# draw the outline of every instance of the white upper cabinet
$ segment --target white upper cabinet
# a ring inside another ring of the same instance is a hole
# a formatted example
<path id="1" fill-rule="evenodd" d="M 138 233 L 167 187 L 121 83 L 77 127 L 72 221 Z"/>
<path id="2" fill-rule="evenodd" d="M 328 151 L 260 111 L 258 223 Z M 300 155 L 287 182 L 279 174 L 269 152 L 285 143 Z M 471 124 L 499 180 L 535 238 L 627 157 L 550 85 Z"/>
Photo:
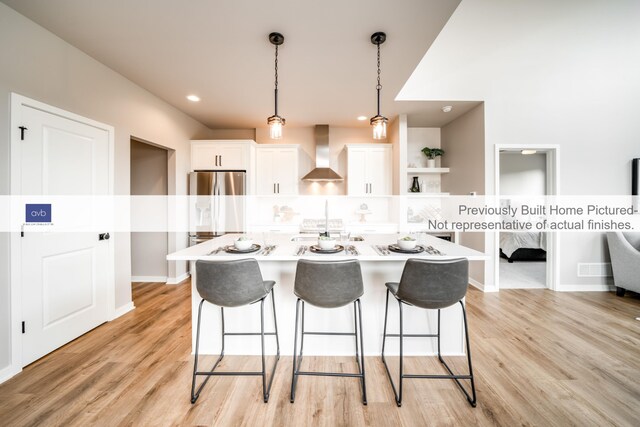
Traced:
<path id="1" fill-rule="evenodd" d="M 276 194 L 285 195 L 293 195 L 298 194 L 299 180 L 298 172 L 299 152 L 299 147 L 296 145 L 263 145 L 256 148 L 256 184 L 257 194 L 264 195 L 272 195 Z"/>
<path id="2" fill-rule="evenodd" d="M 390 144 L 346 144 L 347 156 L 347 189 L 348 195 L 390 195 L 392 191 L 392 153 Z"/>
<path id="3" fill-rule="evenodd" d="M 191 141 L 191 170 L 248 170 L 250 167 L 251 149 L 255 142 L 246 140 L 231 141 L 225 140 L 199 140 L 195 141 Z"/>

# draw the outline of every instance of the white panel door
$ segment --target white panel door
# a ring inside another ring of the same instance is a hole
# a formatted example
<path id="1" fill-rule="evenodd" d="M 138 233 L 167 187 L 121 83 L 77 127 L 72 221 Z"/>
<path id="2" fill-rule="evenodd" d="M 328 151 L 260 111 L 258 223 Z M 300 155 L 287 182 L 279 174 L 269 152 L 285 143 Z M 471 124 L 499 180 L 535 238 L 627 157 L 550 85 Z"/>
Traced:
<path id="1" fill-rule="evenodd" d="M 67 230 L 56 232 L 29 229 L 21 240 L 22 313 L 24 324 L 22 366 L 32 362 L 108 320 L 109 253 L 110 240 L 99 240 L 97 232 L 75 232 L 72 227 L 90 223 L 90 215 L 80 215 Z M 19 113 L 27 130 L 20 146 L 21 158 L 21 195 L 109 195 L 109 136 L 108 131 L 26 106 L 21 104 Z M 51 221 L 56 223 L 56 215 L 61 215 L 60 206 L 52 203 Z M 90 212 L 92 207 L 86 206 L 85 212 Z"/>

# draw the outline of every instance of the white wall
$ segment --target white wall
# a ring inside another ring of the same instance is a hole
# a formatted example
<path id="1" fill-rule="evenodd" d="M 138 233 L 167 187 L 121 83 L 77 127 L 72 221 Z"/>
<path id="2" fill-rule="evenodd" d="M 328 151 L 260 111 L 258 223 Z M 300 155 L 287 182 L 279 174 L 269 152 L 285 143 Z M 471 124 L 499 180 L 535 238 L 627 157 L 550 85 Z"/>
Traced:
<path id="1" fill-rule="evenodd" d="M 630 194 L 630 164 L 632 158 L 640 156 L 640 121 L 636 119 L 640 106 L 640 3 L 636 0 L 543 0 L 531 1 L 463 0 L 424 57 L 398 96 L 398 100 L 483 100 L 485 104 L 485 187 L 488 194 L 494 193 L 494 144 L 556 144 L 560 146 L 559 191 L 561 195 Z M 601 233 L 561 233 L 559 239 L 560 289 L 579 284 L 584 289 L 601 289 L 607 279 L 577 277 L 577 262 L 604 262 L 604 239 Z M 494 237 L 486 233 L 487 253 L 495 255 Z"/>
<path id="2" fill-rule="evenodd" d="M 256 136 L 256 129 L 210 129 L 209 134 L 211 139 L 232 140 L 255 140 Z"/>
<path id="3" fill-rule="evenodd" d="M 412 127 L 407 127 L 407 163 L 416 165 L 412 167 L 427 167 L 427 158 L 421 151 L 424 147 L 435 148 L 441 148 L 441 128 Z M 436 157 L 436 166 L 440 167 L 441 157 Z"/>
<path id="4" fill-rule="evenodd" d="M 502 152 L 500 155 L 500 196 L 519 195 L 544 196 L 546 193 L 546 155 L 542 153 L 538 153 L 529 155 L 523 155 L 519 152 Z"/>
<path id="5" fill-rule="evenodd" d="M 469 195 L 472 191 L 480 195 L 484 194 L 485 167 L 484 160 L 485 139 L 484 118 L 484 106 L 482 104 L 444 126 L 441 130 L 441 145 L 445 153 L 442 157 L 442 167 L 450 167 L 450 172 L 442 175 L 442 191 L 455 195 Z M 483 233 L 461 232 L 459 236 L 459 244 L 481 251 L 485 251 L 485 237 Z M 488 263 L 472 263 L 470 265 L 470 277 L 474 280 L 476 285 L 485 285 L 485 271 Z"/>
<path id="6" fill-rule="evenodd" d="M 115 194 L 129 194 L 129 143 L 131 135 L 176 150 L 175 157 L 175 181 L 168 186 L 180 194 L 186 194 L 190 139 L 205 139 L 209 137 L 208 129 L 179 111 L 6 6 L 0 3 L 0 100 L 0 162 L 0 193 L 9 194 L 9 93 L 14 92 L 113 126 L 115 130 Z M 9 329 L 9 235 L 0 233 L 0 371 L 8 365 L 10 352 Z M 128 232 L 114 235 L 115 251 L 116 308 L 126 306 L 131 302 L 130 269 L 130 241 Z M 187 241 L 186 233 L 181 233 L 175 237 L 178 248 L 186 247 Z M 178 265 L 178 274 L 186 271 L 186 265 Z"/>
<path id="7" fill-rule="evenodd" d="M 148 144 L 132 140 L 130 148 L 130 194 L 144 196 L 148 195 L 161 196 L 168 194 L 168 154 L 167 150 Z M 168 273 L 166 256 L 169 252 L 168 247 L 167 232 L 131 232 L 131 275 L 134 281 L 165 281 Z M 156 220 L 166 223 L 167 219 L 166 211 L 160 211 L 153 213 Z M 132 208 L 131 217 L 144 212 L 138 213 Z"/>

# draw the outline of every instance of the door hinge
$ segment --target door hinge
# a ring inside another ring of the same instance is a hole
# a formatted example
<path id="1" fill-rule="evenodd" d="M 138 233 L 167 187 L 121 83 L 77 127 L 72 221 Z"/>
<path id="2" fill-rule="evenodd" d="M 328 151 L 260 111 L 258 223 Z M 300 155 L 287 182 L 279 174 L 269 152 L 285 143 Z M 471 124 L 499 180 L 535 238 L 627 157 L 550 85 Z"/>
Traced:
<path id="1" fill-rule="evenodd" d="M 24 138 L 24 134 L 27 129 L 28 131 L 28 128 L 24 126 L 20 126 L 18 127 L 21 131 L 21 139 L 23 142 Z"/>
<path id="2" fill-rule="evenodd" d="M 22 330 L 22 334 L 25 334 L 26 332 L 26 325 L 25 321 L 22 321 L 21 326 Z"/>

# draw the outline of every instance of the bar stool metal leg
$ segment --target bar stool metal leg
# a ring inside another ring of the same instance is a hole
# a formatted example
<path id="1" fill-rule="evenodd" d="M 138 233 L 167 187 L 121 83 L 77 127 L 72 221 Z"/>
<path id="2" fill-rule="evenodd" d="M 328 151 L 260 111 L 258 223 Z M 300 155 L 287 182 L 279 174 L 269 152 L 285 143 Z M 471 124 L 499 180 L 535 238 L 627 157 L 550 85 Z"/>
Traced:
<path id="1" fill-rule="evenodd" d="M 385 317 L 383 333 L 382 359 L 395 396 L 397 406 L 401 407 L 402 401 L 403 378 L 438 379 L 453 379 L 465 396 L 467 400 L 472 407 L 476 407 L 477 404 L 475 386 L 472 367 L 469 335 L 467 322 L 466 311 L 463 302 L 459 301 L 462 309 L 465 332 L 466 345 L 469 374 L 454 374 L 443 358 L 441 353 L 440 338 L 440 326 L 441 314 L 439 309 L 438 313 L 437 334 L 410 334 L 405 336 L 410 337 L 432 337 L 437 339 L 437 345 L 438 359 L 444 366 L 448 372 L 448 375 L 435 375 L 403 374 L 403 342 L 405 335 L 403 331 L 403 318 L 402 301 L 398 299 L 399 307 L 399 334 L 388 334 L 386 329 L 388 310 L 388 299 L 389 291 L 387 291 L 387 300 L 385 310 Z M 386 336 L 400 338 L 399 347 L 399 386 L 397 389 L 393 380 L 384 355 Z M 471 390 L 471 396 L 459 380 L 466 379 L 470 380 Z"/>
<path id="2" fill-rule="evenodd" d="M 274 326 L 277 349 L 276 356 L 276 360 L 271 371 L 271 375 L 268 384 L 266 382 L 267 377 L 266 372 L 265 343 L 264 337 L 270 333 L 264 333 L 264 297 L 261 301 L 261 345 L 262 351 L 261 355 L 262 363 L 263 391 L 263 398 L 265 403 L 269 401 L 271 387 L 274 379 L 276 367 L 280 357 L 280 350 L 275 307 L 275 300 L 274 291 L 272 288 L 271 293 L 272 304 L 273 310 Z"/>
<path id="3" fill-rule="evenodd" d="M 197 325 L 194 367 L 192 380 L 191 399 L 192 404 L 196 402 L 203 388 L 206 384 L 211 376 L 231 376 L 235 375 L 246 376 L 258 375 L 262 377 L 263 389 L 263 399 L 266 404 L 270 395 L 270 391 L 274 378 L 275 371 L 280 357 L 279 339 L 278 334 L 273 290 L 271 289 L 274 320 L 274 332 L 265 332 L 264 323 L 264 301 L 265 297 L 259 300 L 260 304 L 261 318 L 261 327 L 260 332 L 243 332 L 227 333 L 225 330 L 224 311 L 224 307 L 221 307 L 221 353 L 211 369 L 205 372 L 199 372 L 198 369 L 200 330 L 202 307 L 205 300 L 201 300 L 198 311 L 198 320 Z M 245 371 L 237 372 L 214 372 L 217 367 L 224 356 L 225 344 L 225 337 L 228 335 L 260 335 L 261 339 L 261 357 L 262 369 L 258 372 L 249 372 Z M 277 347 L 276 359 L 271 370 L 271 378 L 267 384 L 264 335 L 274 335 L 276 339 Z M 205 376 L 206 378 L 196 390 L 196 376 Z"/>
<path id="4" fill-rule="evenodd" d="M 264 330 L 264 299 L 260 300 L 261 325 L 261 329 L 260 333 L 261 339 L 261 356 L 262 374 L 262 378 L 263 394 L 264 402 L 268 402 L 268 395 L 266 385 L 265 355 Z"/>
<path id="5" fill-rule="evenodd" d="M 292 377 L 290 398 L 290 402 L 294 404 L 295 396 L 295 388 L 297 380 L 297 376 L 296 373 L 299 369 L 299 364 L 297 364 L 297 342 L 298 334 L 299 314 L 301 301 L 298 297 L 296 304 L 296 313 L 294 333 L 294 343 L 292 371 Z"/>
<path id="6" fill-rule="evenodd" d="M 277 356 L 279 360 L 280 353 L 280 349 L 278 331 L 276 313 L 275 298 L 274 293 L 275 293 L 273 288 L 271 291 L 272 306 L 273 312 L 274 327 L 276 340 L 277 352 Z"/>
<path id="7" fill-rule="evenodd" d="M 399 334 L 387 334 L 387 322 L 389 298 L 389 290 L 387 290 L 383 336 L 382 359 L 384 365 L 393 391 L 397 406 L 400 407 L 402 404 L 402 388 L 404 375 L 403 374 L 403 327 L 402 304 L 400 300 L 397 300 L 399 304 Z M 384 355 L 386 339 L 387 336 L 395 336 L 400 338 L 399 345 L 399 386 L 397 390 Z"/>
<path id="8" fill-rule="evenodd" d="M 472 407 L 476 407 L 477 401 L 476 396 L 475 385 L 472 367 L 469 335 L 467 321 L 466 310 L 462 301 L 459 301 L 462 309 L 465 333 L 466 347 L 467 356 L 469 371 L 469 375 L 458 375 L 454 374 L 448 365 L 441 356 L 438 338 L 438 358 L 447 370 L 467 399 L 469 403 Z M 469 393 L 463 386 L 460 381 L 460 379 L 469 379 L 471 387 L 471 396 Z M 438 333 L 440 330 L 440 316 L 438 316 Z"/>
<path id="9" fill-rule="evenodd" d="M 358 369 L 360 370 L 360 358 L 359 351 L 358 330 L 358 312 L 356 302 L 355 300 L 353 304 L 354 314 L 354 332 L 355 336 L 356 356 L 356 361 L 358 365 Z"/>
<path id="10" fill-rule="evenodd" d="M 385 310 L 384 324 L 383 333 L 382 354 L 382 358 L 384 362 L 384 355 L 386 339 L 387 333 L 386 335 L 387 327 L 387 319 L 388 311 L 389 293 L 391 292 L 387 289 L 386 295 Z"/>
<path id="11" fill-rule="evenodd" d="M 208 381 L 211 375 L 206 375 L 205 379 L 199 387 L 195 391 L 196 377 L 199 374 L 197 370 L 198 364 L 200 332 L 202 307 L 205 300 L 202 299 L 199 305 L 198 314 L 198 318 L 196 336 L 196 340 L 195 355 L 193 375 L 192 379 L 191 398 L 191 404 L 195 403 L 199 396 L 201 391 Z M 224 356 L 225 338 L 224 315 L 224 308 L 220 306 L 221 310 L 221 339 L 222 343 L 221 348 L 221 352 L 218 358 L 209 372 L 209 374 L 213 373 L 215 369 L 223 358 Z"/>
<path id="12" fill-rule="evenodd" d="M 363 404 L 367 405 L 366 387 L 365 366 L 364 355 L 363 334 L 362 317 L 361 304 L 360 299 L 357 299 L 359 324 L 359 332 L 361 353 L 360 355 L 360 359 L 358 362 L 358 356 L 356 353 L 356 361 L 357 359 L 361 377 L 361 381 L 363 400 Z M 356 344 L 358 339 L 357 334 L 357 329 L 356 332 Z"/>
<path id="13" fill-rule="evenodd" d="M 358 299 L 354 301 L 354 333 L 332 332 L 305 332 L 304 325 L 304 320 L 305 302 L 299 298 L 296 303 L 296 316 L 294 334 L 294 345 L 292 371 L 292 376 L 290 402 L 294 404 L 295 398 L 295 391 L 299 375 L 322 376 L 351 377 L 358 377 L 361 381 L 363 404 L 367 406 L 364 362 L 362 318 L 360 300 Z M 354 335 L 356 342 L 356 360 L 358 367 L 358 373 L 314 372 L 300 371 L 303 355 L 304 334 L 317 335 L 336 335 L 334 336 Z M 297 349 L 298 331 L 298 326 L 300 323 L 300 349 L 299 354 Z"/>

